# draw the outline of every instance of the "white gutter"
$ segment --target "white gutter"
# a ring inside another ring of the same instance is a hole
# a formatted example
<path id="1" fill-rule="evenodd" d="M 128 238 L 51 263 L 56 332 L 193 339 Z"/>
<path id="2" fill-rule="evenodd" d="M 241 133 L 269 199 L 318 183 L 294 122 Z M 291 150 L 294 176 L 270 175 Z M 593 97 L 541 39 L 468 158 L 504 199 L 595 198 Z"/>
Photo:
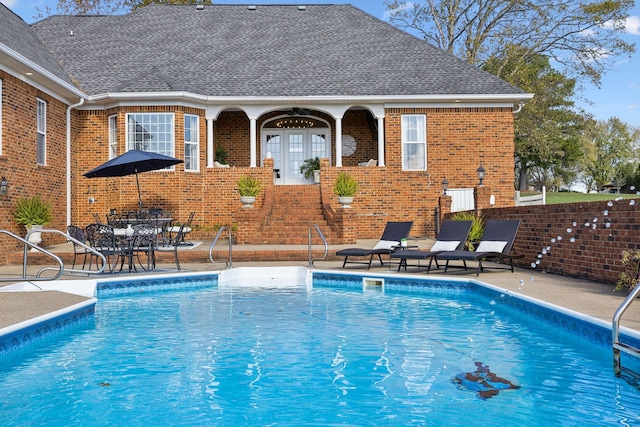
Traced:
<path id="1" fill-rule="evenodd" d="M 522 110 L 524 103 L 522 102 L 520 102 L 517 109 L 512 111 L 514 115 L 518 113 Z"/>
<path id="2" fill-rule="evenodd" d="M 67 226 L 71 224 L 71 203 L 72 199 L 71 194 L 71 113 L 72 109 L 76 108 L 84 104 L 85 98 L 82 97 L 78 103 L 68 106 L 66 112 L 66 206 L 66 216 Z"/>
<path id="3" fill-rule="evenodd" d="M 138 102 L 142 100 L 151 100 L 160 99 L 166 102 L 170 100 L 182 100 L 210 104 L 229 104 L 238 105 L 243 104 L 288 103 L 292 104 L 329 103 L 400 103 L 423 102 L 444 103 L 453 102 L 457 103 L 472 102 L 494 102 L 519 103 L 532 99 L 534 95 L 529 93 L 515 94 L 460 94 L 438 95 L 411 95 L 407 96 L 393 95 L 334 96 L 269 96 L 265 97 L 245 96 L 210 96 L 197 94 L 189 92 L 154 92 L 116 93 L 105 93 L 91 96 L 87 99 L 91 103 L 103 103 L 110 100 L 115 101 L 125 101 Z"/>

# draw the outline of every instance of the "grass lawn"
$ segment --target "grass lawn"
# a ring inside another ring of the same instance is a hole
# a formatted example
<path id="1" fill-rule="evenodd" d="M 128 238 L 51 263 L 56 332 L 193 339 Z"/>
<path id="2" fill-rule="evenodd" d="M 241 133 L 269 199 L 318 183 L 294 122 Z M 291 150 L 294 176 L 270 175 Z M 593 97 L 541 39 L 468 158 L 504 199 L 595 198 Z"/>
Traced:
<path id="1" fill-rule="evenodd" d="M 590 194 L 574 192 L 546 192 L 546 203 L 549 204 L 574 203 L 581 202 L 588 202 L 606 200 L 612 200 L 621 197 L 627 199 L 640 198 L 640 195 L 630 194 L 599 193 L 595 194 Z M 535 192 L 521 192 L 521 196 L 526 196 L 540 194 Z"/>

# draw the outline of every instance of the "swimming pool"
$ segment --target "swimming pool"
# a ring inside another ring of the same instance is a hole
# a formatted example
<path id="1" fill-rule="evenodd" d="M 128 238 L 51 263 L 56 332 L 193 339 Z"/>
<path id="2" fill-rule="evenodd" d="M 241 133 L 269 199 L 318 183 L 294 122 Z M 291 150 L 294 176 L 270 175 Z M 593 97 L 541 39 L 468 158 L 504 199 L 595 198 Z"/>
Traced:
<path id="1" fill-rule="evenodd" d="M 0 410 L 2 425 L 144 425 L 482 425 L 640 425 L 640 391 L 612 374 L 610 351 L 597 343 L 606 339 L 606 332 L 540 306 L 537 312 L 523 301 L 491 288 L 475 286 L 474 282 L 376 276 L 365 287 L 360 275 L 314 272 L 312 287 L 268 283 L 268 290 L 220 283 L 215 276 L 184 281 L 103 282 L 93 323 L 3 357 L 0 382 L 5 398 Z M 476 363 L 519 388 L 507 388 L 489 397 L 480 396 L 477 384 L 457 380 L 468 374 L 483 375 Z M 273 280 L 262 274 L 263 282 Z"/>

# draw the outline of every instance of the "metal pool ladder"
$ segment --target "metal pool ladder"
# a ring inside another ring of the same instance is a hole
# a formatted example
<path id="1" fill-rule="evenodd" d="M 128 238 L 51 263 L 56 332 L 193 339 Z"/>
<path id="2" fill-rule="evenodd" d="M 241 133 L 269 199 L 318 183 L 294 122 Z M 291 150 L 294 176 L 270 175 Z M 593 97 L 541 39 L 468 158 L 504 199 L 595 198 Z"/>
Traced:
<path id="1" fill-rule="evenodd" d="M 620 376 L 623 369 L 621 365 L 621 351 L 634 356 L 640 358 L 640 349 L 620 341 L 620 321 L 623 314 L 640 293 L 640 284 L 639 282 L 626 298 L 616 311 L 613 317 L 612 330 L 613 360 L 614 358 L 614 372 L 616 376 Z M 625 371 L 634 376 L 640 377 L 640 374 L 631 371 L 627 369 Z"/>
<path id="2" fill-rule="evenodd" d="M 318 260 L 326 260 L 328 253 L 328 244 L 325 237 L 317 224 L 312 224 L 308 229 L 308 253 L 309 267 L 313 267 L 315 260 L 312 255 L 312 230 L 314 227 L 317 232 L 322 240 L 325 248 L 324 257 Z"/>

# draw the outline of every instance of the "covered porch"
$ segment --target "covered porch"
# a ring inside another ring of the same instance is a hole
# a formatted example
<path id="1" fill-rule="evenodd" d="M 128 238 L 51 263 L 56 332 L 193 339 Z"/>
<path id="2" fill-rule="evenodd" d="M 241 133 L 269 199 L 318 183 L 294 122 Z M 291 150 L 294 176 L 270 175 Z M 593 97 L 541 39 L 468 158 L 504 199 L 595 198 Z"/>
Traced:
<path id="1" fill-rule="evenodd" d="M 385 140 L 384 109 L 382 105 L 349 106 L 345 105 L 306 105 L 281 107 L 269 106 L 249 106 L 206 109 L 206 138 L 207 168 L 215 167 L 222 163 L 253 168 L 264 165 L 263 158 L 274 158 L 274 178 L 276 185 L 309 184 L 299 170 L 305 159 L 318 157 L 329 159 L 329 164 L 336 167 L 355 166 L 374 158 L 379 166 L 385 166 Z M 221 153 L 225 158 L 219 159 Z"/>

